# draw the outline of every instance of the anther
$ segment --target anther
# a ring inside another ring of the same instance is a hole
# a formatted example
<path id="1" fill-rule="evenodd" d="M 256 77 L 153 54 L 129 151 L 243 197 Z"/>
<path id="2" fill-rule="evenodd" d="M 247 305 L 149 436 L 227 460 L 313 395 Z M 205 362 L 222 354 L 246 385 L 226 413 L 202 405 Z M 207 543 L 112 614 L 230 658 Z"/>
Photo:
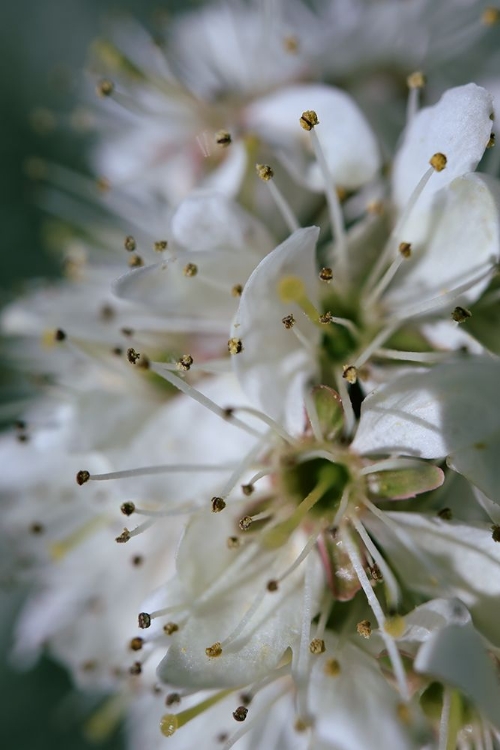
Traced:
<path id="1" fill-rule="evenodd" d="M 109 191 L 111 188 L 111 184 L 109 180 L 105 177 L 101 176 L 96 179 L 96 185 L 99 191 L 104 193 Z"/>
<path id="2" fill-rule="evenodd" d="M 324 673 L 328 676 L 333 677 L 337 677 L 341 672 L 341 668 L 339 662 L 334 658 L 330 658 L 326 660 L 324 667 Z"/>
<path id="3" fill-rule="evenodd" d="M 228 341 L 228 350 L 231 355 L 235 355 L 241 353 L 243 347 L 241 339 L 235 338 L 230 338 Z"/>
<path id="4" fill-rule="evenodd" d="M 90 475 L 89 471 L 85 470 L 81 470 L 77 472 L 76 476 L 76 480 L 77 484 L 81 486 L 82 485 L 89 481 L 90 477 Z"/>
<path id="5" fill-rule="evenodd" d="M 143 556 L 139 555 L 136 555 L 132 557 L 132 564 L 136 567 L 141 566 L 144 560 Z"/>
<path id="6" fill-rule="evenodd" d="M 238 523 L 239 528 L 243 531 L 247 531 L 249 529 L 253 522 L 253 520 L 251 516 L 243 516 Z"/>
<path id="7" fill-rule="evenodd" d="M 166 250 L 168 246 L 168 242 L 165 240 L 161 240 L 159 241 L 155 241 L 154 244 L 154 248 L 155 252 L 162 252 Z"/>
<path id="8" fill-rule="evenodd" d="M 197 275 L 198 271 L 198 268 L 196 264 L 192 263 L 188 263 L 183 269 L 183 273 L 185 277 L 191 278 Z"/>
<path id="9" fill-rule="evenodd" d="M 375 562 L 372 566 L 370 566 L 369 570 L 371 577 L 374 582 L 379 582 L 383 581 L 383 576 L 381 571 L 379 567 Z"/>
<path id="10" fill-rule="evenodd" d="M 120 330 L 120 331 L 124 336 L 129 337 L 133 336 L 134 332 L 134 331 L 132 328 L 128 327 L 122 327 Z"/>
<path id="11" fill-rule="evenodd" d="M 319 122 L 316 112 L 313 110 L 307 110 L 302 113 L 299 122 L 302 128 L 307 131 L 311 131 Z"/>
<path id="12" fill-rule="evenodd" d="M 57 342 L 61 342 L 65 340 L 67 337 L 66 333 L 61 329 L 57 329 L 54 334 L 54 337 Z"/>
<path id="13" fill-rule="evenodd" d="M 319 318 L 319 322 L 324 325 L 326 325 L 332 323 L 334 317 L 330 311 L 328 311 L 325 313 L 320 315 Z"/>
<path id="14" fill-rule="evenodd" d="M 241 722 L 245 721 L 246 718 L 248 713 L 248 709 L 244 706 L 239 706 L 233 713 L 233 717 L 236 721 Z"/>
<path id="15" fill-rule="evenodd" d="M 176 366 L 179 371 L 183 371 L 185 372 L 189 371 L 194 361 L 193 357 L 188 354 L 186 355 L 182 355 L 176 362 Z"/>
<path id="16" fill-rule="evenodd" d="M 345 365 L 343 368 L 343 372 L 342 376 L 348 383 L 352 385 L 356 383 L 358 375 L 358 371 L 356 367 L 352 365 Z"/>
<path id="17" fill-rule="evenodd" d="M 224 510 L 226 506 L 224 499 L 220 497 L 214 496 L 211 500 L 212 512 L 217 513 L 218 513 Z"/>
<path id="18" fill-rule="evenodd" d="M 436 172 L 440 172 L 444 170 L 447 164 L 447 157 L 442 153 L 438 152 L 433 155 L 429 161 L 429 164 L 433 167 Z"/>
<path id="19" fill-rule="evenodd" d="M 491 133 L 490 137 L 486 146 L 487 149 L 490 149 L 494 147 L 496 142 L 496 138 L 495 133 Z"/>
<path id="20" fill-rule="evenodd" d="M 290 330 L 295 324 L 295 319 L 293 315 L 294 314 L 289 314 L 282 319 L 282 322 L 285 328 L 285 329 Z"/>
<path id="21" fill-rule="evenodd" d="M 131 252 L 135 251 L 136 247 L 136 242 L 135 238 L 131 235 L 129 235 L 125 237 L 124 241 L 124 245 L 125 249 L 129 252 Z"/>
<path id="22" fill-rule="evenodd" d="M 181 699 L 181 696 L 177 693 L 173 692 L 168 694 L 167 695 L 165 699 L 165 706 L 169 706 L 180 703 Z"/>
<path id="23" fill-rule="evenodd" d="M 289 35 L 284 37 L 283 42 L 283 47 L 286 52 L 290 54 L 297 54 L 299 47 L 299 42 L 297 37 L 293 35 Z"/>
<path id="24" fill-rule="evenodd" d="M 488 26 L 492 26 L 500 22 L 500 9 L 493 7 L 488 7 L 483 10 L 481 17 L 481 21 L 484 25 Z"/>
<path id="25" fill-rule="evenodd" d="M 412 248 L 411 243 L 405 242 L 401 242 L 399 245 L 399 252 L 403 258 L 407 259 L 411 257 L 412 252 Z"/>
<path id="26" fill-rule="evenodd" d="M 333 278 L 333 271 L 331 268 L 327 267 L 323 267 L 320 271 L 319 274 L 319 279 L 325 282 L 330 282 Z"/>
<path id="27" fill-rule="evenodd" d="M 274 172 L 272 168 L 268 165 L 256 164 L 255 169 L 256 167 L 256 172 L 259 178 L 264 181 L 267 182 L 274 177 Z"/>
<path id="28" fill-rule="evenodd" d="M 106 322 L 112 320 L 115 316 L 115 311 L 113 307 L 109 304 L 105 304 L 100 308 L 99 315 L 100 319 Z"/>
<path id="29" fill-rule="evenodd" d="M 236 536 L 231 536 L 227 538 L 227 545 L 228 549 L 236 549 L 240 547 L 240 541 L 238 537 Z"/>
<path id="30" fill-rule="evenodd" d="M 372 631 L 371 625 L 370 621 L 365 619 L 359 622 L 356 627 L 357 629 L 357 633 L 361 636 L 366 639 L 370 638 Z"/>
<path id="31" fill-rule="evenodd" d="M 138 268 L 143 266 L 144 264 L 142 257 L 135 253 L 129 257 L 128 264 L 130 268 Z"/>
<path id="32" fill-rule="evenodd" d="M 140 358 L 141 356 L 134 348 L 130 347 L 127 351 L 127 358 L 130 363 L 134 365 L 135 365 Z"/>
<path id="33" fill-rule="evenodd" d="M 122 504 L 120 508 L 121 511 L 124 515 L 129 516 L 133 514 L 135 510 L 135 505 L 132 501 L 127 501 Z"/>
<path id="34" fill-rule="evenodd" d="M 221 644 L 220 642 L 216 642 L 211 646 L 207 647 L 205 650 L 206 655 L 210 658 L 215 658 L 219 657 L 222 653 L 222 649 Z"/>
<path id="35" fill-rule="evenodd" d="M 144 639 L 140 637 L 136 637 L 132 638 L 129 644 L 129 648 L 133 651 L 140 651 L 142 648 L 144 644 Z"/>
<path id="36" fill-rule="evenodd" d="M 138 616 L 138 627 L 142 629 L 146 629 L 150 627 L 151 625 L 151 615 L 145 612 L 141 612 Z"/>
<path id="37" fill-rule="evenodd" d="M 324 640 L 316 638 L 310 642 L 309 647 L 310 653 L 316 655 L 324 653 L 326 649 Z"/>
<path id="38" fill-rule="evenodd" d="M 244 495 L 248 496 L 252 495 L 255 490 L 255 486 L 252 484 L 243 484 L 245 485 L 241 485 L 241 489 Z"/>
<path id="39" fill-rule="evenodd" d="M 103 97 L 107 97 L 111 96 L 114 91 L 114 84 L 111 80 L 107 79 L 103 79 L 99 81 L 96 87 L 96 92 L 98 96 Z"/>
<path id="40" fill-rule="evenodd" d="M 166 635 L 170 636 L 179 631 L 179 627 L 176 623 L 172 622 L 167 622 L 163 627 L 163 629 Z"/>
<path id="41" fill-rule="evenodd" d="M 269 580 L 266 587 L 268 592 L 272 593 L 277 591 L 279 587 L 279 584 L 277 580 L 273 579 Z"/>
<path id="42" fill-rule="evenodd" d="M 44 532 L 44 527 L 41 523 L 37 522 L 35 522 L 30 525 L 30 532 L 35 535 L 38 535 Z"/>
<path id="43" fill-rule="evenodd" d="M 500 525 L 495 524 L 491 526 L 492 535 L 492 539 L 496 542 L 500 542 Z"/>
<path id="44" fill-rule="evenodd" d="M 452 511 L 449 507 L 445 507 L 438 511 L 437 516 L 443 520 L 452 520 L 453 515 Z"/>
<path id="45" fill-rule="evenodd" d="M 472 316 L 471 311 L 466 308 L 458 306 L 452 311 L 451 316 L 454 321 L 458 323 L 463 323 Z"/>
<path id="46" fill-rule="evenodd" d="M 126 528 L 124 528 L 122 533 L 114 539 L 118 543 L 125 543 L 129 541 L 131 537 L 130 531 Z"/>
<path id="47" fill-rule="evenodd" d="M 219 130 L 215 135 L 215 140 L 217 144 L 223 148 L 227 148 L 231 144 L 232 140 L 231 134 L 225 130 Z"/>
<path id="48" fill-rule="evenodd" d="M 140 662 L 136 661 L 129 669 L 130 674 L 133 675 L 140 675 L 142 672 L 142 666 Z"/>
<path id="49" fill-rule="evenodd" d="M 426 79 L 424 74 L 420 71 L 415 71 L 408 76 L 406 80 L 408 88 L 413 89 L 422 89 L 426 83 Z"/>
<path id="50" fill-rule="evenodd" d="M 231 293 L 233 297 L 239 297 L 242 295 L 243 289 L 243 285 L 241 284 L 236 284 L 231 288 Z"/>

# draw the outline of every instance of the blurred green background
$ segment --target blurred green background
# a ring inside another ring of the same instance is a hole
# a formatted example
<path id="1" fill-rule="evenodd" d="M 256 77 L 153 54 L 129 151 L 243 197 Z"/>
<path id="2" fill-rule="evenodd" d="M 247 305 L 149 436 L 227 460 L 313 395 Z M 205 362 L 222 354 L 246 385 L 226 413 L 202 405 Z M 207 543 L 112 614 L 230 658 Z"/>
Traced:
<path id="1" fill-rule="evenodd" d="M 0 74 L 1 101 L 0 134 L 0 220 L 2 247 L 0 254 L 0 305 L 18 293 L 26 279 L 58 274 L 58 267 L 43 247 L 41 232 L 44 216 L 36 201 L 36 190 L 25 174 L 26 160 L 35 155 L 78 168 L 85 165 L 85 142 L 65 130 L 65 115 L 78 100 L 81 75 L 90 42 L 100 32 L 109 12 L 128 10 L 147 25 L 157 10 L 170 12 L 196 3 L 179 0 L 70 0 L 19 0 L 14 3 L 1 3 L 0 44 L 2 63 Z M 77 701 L 66 672 L 45 659 L 32 671 L 23 673 L 12 669 L 8 660 L 13 622 L 22 603 L 23 592 L 0 589 L 0 690 L 2 709 L 0 736 L 4 747 L 15 747 L 19 750 L 84 750 L 91 747 L 80 733 L 85 706 Z M 124 745 L 119 733 L 101 746 L 102 750 L 116 750 Z M 44 128 L 48 109 L 56 114 L 56 127 L 52 130 Z"/>

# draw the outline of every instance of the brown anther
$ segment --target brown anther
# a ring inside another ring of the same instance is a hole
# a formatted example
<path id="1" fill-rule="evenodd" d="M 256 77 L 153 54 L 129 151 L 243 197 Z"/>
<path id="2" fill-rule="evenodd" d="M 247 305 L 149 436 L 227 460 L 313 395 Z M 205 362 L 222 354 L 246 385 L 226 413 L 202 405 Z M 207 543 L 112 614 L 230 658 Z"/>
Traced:
<path id="1" fill-rule="evenodd" d="M 290 54 L 297 54 L 299 47 L 299 42 L 297 37 L 293 35 L 289 35 L 284 37 L 283 42 L 283 47 L 286 52 Z"/>
<path id="2" fill-rule="evenodd" d="M 231 144 L 232 140 L 231 134 L 225 130 L 219 130 L 215 135 L 215 140 L 217 144 L 223 148 L 227 148 Z"/>
<path id="3" fill-rule="evenodd" d="M 129 644 L 129 648 L 133 651 L 140 651 L 142 648 L 144 644 L 144 639 L 140 637 L 136 637 L 132 638 Z"/>
<path id="4" fill-rule="evenodd" d="M 458 306 L 452 311 L 451 316 L 452 320 L 458 323 L 463 323 L 472 316 L 471 311 L 461 306 Z"/>
<path id="5" fill-rule="evenodd" d="M 131 537 L 130 532 L 127 528 L 124 528 L 121 534 L 114 539 L 118 543 L 125 543 L 129 541 Z"/>
<path id="6" fill-rule="evenodd" d="M 232 407 L 224 407 L 223 410 L 224 417 L 225 419 L 229 419 L 233 416 L 234 412 L 234 408 Z"/>
<path id="7" fill-rule="evenodd" d="M 222 648 L 220 642 L 216 642 L 211 646 L 207 647 L 205 650 L 206 655 L 211 658 L 215 658 L 219 657 L 222 653 Z"/>
<path id="8" fill-rule="evenodd" d="M 30 526 L 30 532 L 35 535 L 38 535 L 44 532 L 44 526 L 39 522 L 33 522 Z"/>
<path id="9" fill-rule="evenodd" d="M 357 633 L 364 638 L 368 639 L 371 636 L 372 630 L 370 621 L 366 620 L 361 620 L 357 625 Z"/>
<path id="10" fill-rule="evenodd" d="M 129 669 L 130 674 L 133 675 L 140 675 L 142 672 L 142 666 L 140 662 L 136 661 Z"/>
<path id="11" fill-rule="evenodd" d="M 128 262 L 128 266 L 131 268 L 138 268 L 143 266 L 144 264 L 142 257 L 135 253 L 134 253 L 129 257 Z"/>
<path id="12" fill-rule="evenodd" d="M 227 539 L 227 545 L 228 549 L 236 549 L 240 547 L 240 541 L 238 537 L 236 536 L 229 536 Z"/>
<path id="13" fill-rule="evenodd" d="M 154 244 L 154 248 L 155 252 L 164 252 L 167 248 L 169 243 L 165 240 L 161 240 L 159 241 L 155 241 Z"/>
<path id="14" fill-rule="evenodd" d="M 132 564 L 136 567 L 140 566 L 143 562 L 144 560 L 143 556 L 139 555 L 136 555 L 132 557 Z"/>
<path id="15" fill-rule="evenodd" d="M 180 703 L 181 699 L 181 696 L 177 693 L 173 692 L 175 693 L 170 693 L 166 695 L 165 702 L 165 706 L 169 706 Z"/>
<path id="16" fill-rule="evenodd" d="M 89 659 L 81 663 L 81 667 L 82 671 L 87 672 L 92 672 L 96 670 L 97 666 L 97 662 L 93 659 Z"/>
<path id="17" fill-rule="evenodd" d="M 57 329 L 54 334 L 54 337 L 57 342 L 61 342 L 65 340 L 67 337 L 66 333 L 61 329 Z"/>
<path id="18" fill-rule="evenodd" d="M 219 732 L 216 738 L 217 742 L 219 742 L 221 744 L 225 743 L 228 739 L 229 738 L 229 734 L 226 732 Z"/>
<path id="19" fill-rule="evenodd" d="M 252 484 L 243 484 L 245 485 L 241 485 L 241 487 L 242 491 L 245 496 L 249 496 L 252 495 L 255 490 L 255 486 Z"/>
<path id="20" fill-rule="evenodd" d="M 496 542 L 500 542 L 500 525 L 495 524 L 491 526 L 492 535 L 492 539 Z"/>
<path id="21" fill-rule="evenodd" d="M 262 164 L 256 164 L 255 166 L 256 172 L 259 178 L 263 181 L 270 181 L 274 176 L 274 172 L 271 166 Z"/>
<path id="22" fill-rule="evenodd" d="M 453 515 L 452 511 L 449 507 L 445 507 L 445 508 L 440 509 L 437 514 L 439 518 L 443 519 L 444 520 L 452 520 Z"/>
<path id="23" fill-rule="evenodd" d="M 373 581 L 378 582 L 384 581 L 383 580 L 383 576 L 380 569 L 376 563 L 374 563 L 369 569 L 370 574 Z"/>
<path id="24" fill-rule="evenodd" d="M 96 92 L 98 96 L 103 97 L 107 97 L 111 96 L 114 91 L 114 84 L 111 80 L 107 79 L 103 79 L 99 81 L 96 87 Z"/>
<path id="25" fill-rule="evenodd" d="M 487 149 L 490 149 L 494 147 L 496 142 L 496 137 L 495 133 L 491 133 L 491 134 L 486 146 Z"/>
<path id="26" fill-rule="evenodd" d="M 241 518 L 238 523 L 239 528 L 243 531 L 247 531 L 250 527 L 252 525 L 253 521 L 252 517 L 247 515 Z"/>
<path id="27" fill-rule="evenodd" d="M 433 155 L 429 161 L 429 164 L 434 168 L 436 172 L 440 172 L 444 170 L 447 164 L 447 157 L 442 153 L 438 152 Z"/>
<path id="28" fill-rule="evenodd" d="M 241 722 L 245 721 L 246 718 L 248 713 L 248 709 L 244 706 L 239 706 L 233 713 L 233 717 L 236 721 Z"/>
<path id="29" fill-rule="evenodd" d="M 180 357 L 176 362 L 176 366 L 179 371 L 183 371 L 185 372 L 189 371 L 194 361 L 193 357 L 189 354 L 185 354 Z"/>
<path id="30" fill-rule="evenodd" d="M 299 122 L 302 128 L 307 131 L 311 131 L 319 122 L 316 112 L 313 110 L 307 110 L 302 113 Z"/>
<path id="31" fill-rule="evenodd" d="M 18 430 L 19 430 L 23 431 L 27 429 L 27 423 L 23 420 L 16 420 L 14 424 L 14 427 Z"/>
<path id="32" fill-rule="evenodd" d="M 355 384 L 357 380 L 358 372 L 356 367 L 352 365 L 345 365 L 343 368 L 343 377 L 347 382 L 351 384 Z"/>
<path id="33" fill-rule="evenodd" d="M 188 263 L 183 269 L 183 273 L 185 277 L 191 278 L 196 276 L 198 272 L 198 268 L 196 264 L 192 263 Z"/>
<path id="34" fill-rule="evenodd" d="M 113 307 L 108 304 L 104 304 L 101 308 L 99 312 L 99 316 L 102 321 L 107 322 L 111 320 L 115 317 L 115 311 Z"/>
<path id="35" fill-rule="evenodd" d="M 243 285 L 241 284 L 236 284 L 231 288 L 231 293 L 233 297 L 239 297 L 242 295 L 243 289 Z"/>
<path id="36" fill-rule="evenodd" d="M 19 442 L 24 443 L 28 442 L 29 440 L 30 439 L 28 434 L 24 432 L 20 432 L 22 433 L 18 433 L 16 437 Z"/>
<path id="37" fill-rule="evenodd" d="M 385 206 L 383 201 L 372 200 L 368 203 L 366 207 L 367 212 L 372 215 L 377 216 L 382 216 L 385 211 Z"/>
<path id="38" fill-rule="evenodd" d="M 228 350 L 231 355 L 235 355 L 241 353 L 243 347 L 241 339 L 235 338 L 230 338 L 228 341 Z"/>
<path id="39" fill-rule="evenodd" d="M 492 26 L 497 24 L 500 20 L 500 9 L 495 7 L 488 7 L 483 10 L 481 17 L 481 21 L 484 25 L 488 26 Z"/>
<path id="40" fill-rule="evenodd" d="M 319 318 L 319 322 L 324 325 L 329 324 L 332 322 L 333 318 L 332 314 L 329 310 L 325 313 L 320 315 Z"/>
<path id="41" fill-rule="evenodd" d="M 135 238 L 131 235 L 129 235 L 125 237 L 124 242 L 124 246 L 127 251 L 131 252 L 135 251 L 136 247 L 136 242 Z"/>
<path id="42" fill-rule="evenodd" d="M 148 629 L 151 625 L 151 615 L 145 612 L 141 612 L 138 616 L 138 624 L 139 628 L 144 629 Z"/>
<path id="43" fill-rule="evenodd" d="M 218 513 L 224 510 L 226 506 L 224 499 L 220 497 L 214 496 L 211 500 L 212 512 L 217 513 Z"/>
<path id="44" fill-rule="evenodd" d="M 179 631 L 179 627 L 176 623 L 172 622 L 167 622 L 163 627 L 163 629 L 166 635 L 170 636 Z"/>
<path id="45" fill-rule="evenodd" d="M 134 365 L 135 365 L 140 358 L 141 354 L 137 352 L 134 348 L 130 347 L 127 351 L 127 358 L 130 363 Z"/>
<path id="46" fill-rule="evenodd" d="M 405 242 L 401 242 L 399 245 L 399 251 L 402 257 L 406 259 L 410 258 L 412 253 L 412 248 L 411 243 Z"/>
<path id="47" fill-rule="evenodd" d="M 324 669 L 324 673 L 328 676 L 333 677 L 337 677 L 341 671 L 341 667 L 338 661 L 334 658 L 330 658 L 325 661 Z"/>
<path id="48" fill-rule="evenodd" d="M 89 471 L 85 470 L 80 470 L 76 475 L 76 480 L 77 484 L 81 486 L 82 485 L 89 481 L 90 477 L 90 475 Z"/>
<path id="49" fill-rule="evenodd" d="M 123 350 L 121 347 L 117 346 L 118 347 L 114 347 L 111 351 L 112 354 L 116 356 L 122 356 L 123 352 Z"/>
<path id="50" fill-rule="evenodd" d="M 135 505 L 132 501 L 127 501 L 122 504 L 120 508 L 121 511 L 124 515 L 129 516 L 133 514 L 135 510 Z"/>
<path id="51" fill-rule="evenodd" d="M 96 179 L 96 184 L 99 191 L 105 193 L 103 192 L 108 192 L 111 188 L 111 184 L 109 180 L 105 177 L 101 176 Z"/>
<path id="52" fill-rule="evenodd" d="M 311 654 L 317 655 L 325 652 L 326 649 L 324 639 L 315 638 L 310 642 L 309 649 Z"/>
<path id="53" fill-rule="evenodd" d="M 415 71 L 408 76 L 406 80 L 407 80 L 407 85 L 409 89 L 422 89 L 426 83 L 426 79 L 424 74 L 420 71 Z"/>
<path id="54" fill-rule="evenodd" d="M 285 329 L 290 330 L 295 324 L 295 319 L 292 313 L 282 318 L 282 322 L 285 328 Z"/>
<path id="55" fill-rule="evenodd" d="M 277 591 L 279 587 L 279 583 L 276 579 L 272 579 L 268 581 L 266 586 L 267 590 L 267 591 L 272 593 Z"/>
<path id="56" fill-rule="evenodd" d="M 122 327 L 120 330 L 120 331 L 124 336 L 128 337 L 132 337 L 134 333 L 134 331 L 132 328 L 128 327 Z"/>
<path id="57" fill-rule="evenodd" d="M 319 275 L 319 279 L 325 282 L 330 282 L 333 278 L 333 272 L 332 268 L 328 267 L 324 267 L 320 270 Z"/>
<path id="58" fill-rule="evenodd" d="M 298 717 L 295 722 L 294 727 L 295 731 L 299 732 L 300 733 L 306 732 L 311 726 L 311 721 L 310 719 Z"/>

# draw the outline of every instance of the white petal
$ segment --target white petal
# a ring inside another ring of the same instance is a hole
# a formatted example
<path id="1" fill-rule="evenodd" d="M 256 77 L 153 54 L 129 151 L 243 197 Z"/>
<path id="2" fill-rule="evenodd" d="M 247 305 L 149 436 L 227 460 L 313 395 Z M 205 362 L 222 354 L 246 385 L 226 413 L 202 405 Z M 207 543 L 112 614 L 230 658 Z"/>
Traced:
<path id="1" fill-rule="evenodd" d="M 316 131 L 324 152 L 334 183 L 349 189 L 355 189 L 374 178 L 380 166 L 380 156 L 376 140 L 363 114 L 351 97 L 339 89 L 330 86 L 318 85 L 298 85 L 284 89 L 256 102 L 247 110 L 246 117 L 248 127 L 256 131 L 263 140 L 267 142 L 281 159 L 297 181 L 313 190 L 323 191 L 324 181 L 312 153 L 309 135 L 300 128 L 299 120 L 304 110 L 315 110 L 320 121 Z"/>
<path id="2" fill-rule="evenodd" d="M 471 174 L 457 179 L 435 195 L 435 199 L 424 217 L 422 211 L 416 210 L 404 227 L 404 241 L 412 244 L 412 256 L 405 262 L 384 297 L 384 301 L 390 309 L 404 315 L 407 308 L 437 297 L 479 275 L 498 261 L 500 247 L 499 202 L 500 190 L 497 182 L 480 175 Z M 489 282 L 487 275 L 453 303 L 464 304 L 474 301 Z"/>
<path id="3" fill-rule="evenodd" d="M 297 338 L 293 330 L 286 330 L 282 322 L 283 317 L 293 313 L 296 320 L 295 324 L 310 342 L 313 347 L 319 342 L 320 330 L 310 322 L 296 304 L 281 302 L 278 290 L 279 281 L 288 276 L 300 277 L 311 303 L 316 304 L 318 286 L 315 268 L 315 247 L 319 231 L 316 226 L 296 231 L 263 260 L 255 270 L 245 285 L 231 335 L 242 340 L 244 350 L 233 357 L 236 374 L 250 399 L 277 421 L 288 420 L 288 424 L 300 431 L 303 421 L 303 386 L 314 372 L 316 365 L 314 354 Z"/>
<path id="4" fill-rule="evenodd" d="M 455 470 L 466 477 L 472 482 L 490 499 L 500 505 L 500 463 L 498 459 L 500 455 L 500 429 L 494 433 L 489 434 L 485 440 L 476 441 L 470 448 L 466 448 L 453 453 L 448 460 L 448 464 Z"/>
<path id="5" fill-rule="evenodd" d="M 382 386 L 367 397 L 363 404 L 361 419 L 353 446 L 359 453 L 382 452 L 398 452 L 430 458 L 444 457 L 481 441 L 486 441 L 497 432 L 500 421 L 500 403 L 498 397 L 498 387 L 500 372 L 500 364 L 489 357 L 459 358 L 453 363 L 434 367 L 429 371 L 407 374 L 393 382 Z"/>
<path id="6" fill-rule="evenodd" d="M 394 162 L 393 175 L 393 198 L 397 209 L 402 210 L 420 179 L 429 168 L 429 160 L 437 152 L 443 153 L 447 158 L 447 166 L 442 172 L 433 174 L 430 181 L 419 200 L 420 207 L 430 203 L 435 192 L 458 176 L 474 171 L 483 154 L 491 134 L 493 107 L 491 95 L 484 89 L 472 83 L 467 85 L 448 90 L 436 105 L 422 109 L 412 121 L 405 134 L 403 142 Z"/>

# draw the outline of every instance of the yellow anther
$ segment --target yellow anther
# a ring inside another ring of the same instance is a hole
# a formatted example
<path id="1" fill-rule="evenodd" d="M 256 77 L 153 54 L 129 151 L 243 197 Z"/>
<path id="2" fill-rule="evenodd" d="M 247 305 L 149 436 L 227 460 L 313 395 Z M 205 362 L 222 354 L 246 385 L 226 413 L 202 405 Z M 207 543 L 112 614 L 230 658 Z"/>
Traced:
<path id="1" fill-rule="evenodd" d="M 447 157 L 442 153 L 438 152 L 433 155 L 429 161 L 429 164 L 434 168 L 436 172 L 440 172 L 444 170 L 447 164 Z"/>
<path id="2" fill-rule="evenodd" d="M 407 82 L 408 88 L 413 89 L 420 89 L 424 87 L 426 82 L 426 79 L 424 75 L 421 71 L 416 71 L 412 73 L 407 77 Z"/>
<path id="3" fill-rule="evenodd" d="M 272 168 L 268 165 L 260 164 L 256 164 L 256 172 L 259 178 L 264 181 L 270 181 L 274 176 L 274 172 Z"/>
<path id="4" fill-rule="evenodd" d="M 484 25 L 488 26 L 492 26 L 500 22 L 500 9 L 493 7 L 488 7 L 483 10 L 481 17 L 481 21 Z"/>
<path id="5" fill-rule="evenodd" d="M 361 636 L 366 639 L 370 638 L 372 631 L 371 625 L 370 621 L 366 620 L 361 620 L 357 625 L 357 633 Z"/>
<path id="6" fill-rule="evenodd" d="M 307 131 L 311 131 L 319 122 L 317 114 L 314 110 L 307 110 L 302 113 L 299 122 L 302 128 Z"/>

